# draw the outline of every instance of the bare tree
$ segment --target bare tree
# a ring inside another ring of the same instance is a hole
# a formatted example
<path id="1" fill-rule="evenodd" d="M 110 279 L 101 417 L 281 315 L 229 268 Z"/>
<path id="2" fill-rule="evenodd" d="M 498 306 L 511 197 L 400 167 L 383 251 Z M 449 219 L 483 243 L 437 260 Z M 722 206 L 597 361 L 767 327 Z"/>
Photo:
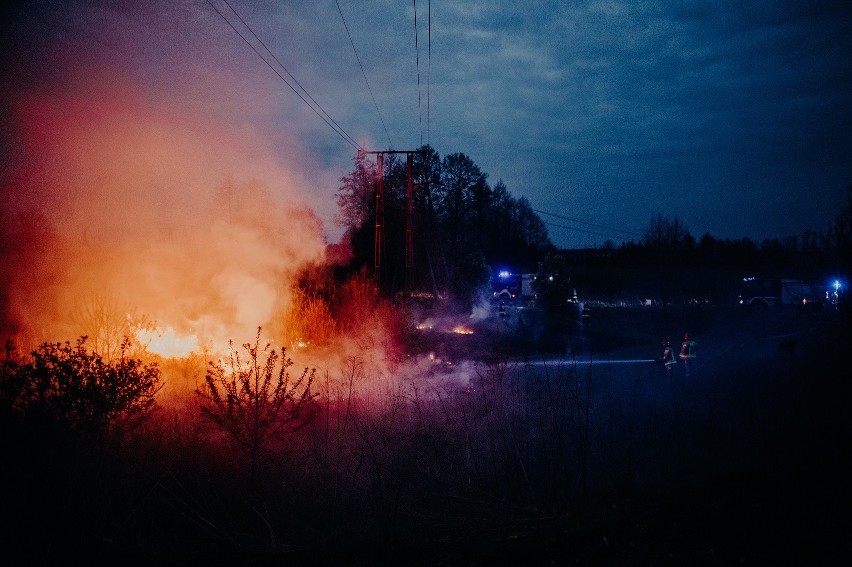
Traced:
<path id="1" fill-rule="evenodd" d="M 685 242 L 690 235 L 689 231 L 680 219 L 676 216 L 670 220 L 659 212 L 656 217 L 652 219 L 643 233 L 643 241 L 646 246 L 650 248 L 667 249 L 675 249 Z"/>
<path id="2" fill-rule="evenodd" d="M 92 293 L 87 302 L 78 303 L 70 316 L 80 336 L 86 336 L 88 348 L 101 355 L 110 362 L 117 356 L 126 355 L 141 356 L 144 346 L 135 340 L 138 330 L 153 331 L 156 325 L 145 315 L 140 315 L 137 310 L 121 302 L 116 295 L 108 293 Z M 130 338 L 127 346 L 123 343 Z M 122 350 L 130 348 L 126 352 Z"/>
<path id="3" fill-rule="evenodd" d="M 374 214 L 375 186 L 377 179 L 377 173 L 375 167 L 371 167 L 364 154 L 359 153 L 355 161 L 355 167 L 351 173 L 341 179 L 341 185 L 337 193 L 339 211 L 336 221 L 338 225 L 343 227 L 349 231 L 354 231 L 366 225 L 371 215 Z"/>

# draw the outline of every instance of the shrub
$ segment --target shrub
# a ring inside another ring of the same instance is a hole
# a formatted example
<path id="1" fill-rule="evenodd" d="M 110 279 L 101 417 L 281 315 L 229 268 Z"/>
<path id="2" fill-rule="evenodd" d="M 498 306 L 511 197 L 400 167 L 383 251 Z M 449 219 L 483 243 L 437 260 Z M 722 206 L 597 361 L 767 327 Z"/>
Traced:
<path id="1" fill-rule="evenodd" d="M 311 415 L 312 401 L 317 396 L 310 391 L 315 375 L 315 369 L 307 369 L 293 382 L 287 369 L 294 364 L 286 355 L 286 349 L 282 346 L 278 365 L 279 354 L 267 343 L 260 348 L 261 330 L 259 326 L 254 344 L 246 343 L 242 345 L 249 357 L 245 361 L 230 341 L 230 353 L 225 363 L 209 361 L 204 387 L 195 391 L 202 401 L 201 408 L 202 416 L 209 420 L 221 431 L 227 434 L 236 445 L 248 454 L 251 474 L 254 478 L 259 455 L 268 448 L 268 444 L 274 437 L 285 429 L 303 424 Z M 265 355 L 265 362 L 260 361 Z"/>
<path id="2" fill-rule="evenodd" d="M 318 346 L 325 346 L 337 333 L 336 323 L 326 302 L 319 294 L 309 295 L 299 288 L 293 291 L 291 307 L 287 315 L 283 318 L 282 331 L 285 341 L 293 347 L 301 342 Z"/>
<path id="3" fill-rule="evenodd" d="M 67 429 L 96 434 L 103 434 L 120 421 L 144 415 L 151 411 L 156 403 L 154 397 L 160 388 L 160 372 L 157 363 L 143 365 L 141 361 L 126 356 L 131 342 L 126 336 L 121 344 L 118 358 L 107 363 L 98 352 L 86 350 L 85 342 L 87 337 L 83 336 L 72 346 L 69 342 L 45 343 L 32 353 L 32 361 L 20 366 L 19 371 L 23 380 L 23 390 L 19 405 L 28 418 L 42 419 Z"/>

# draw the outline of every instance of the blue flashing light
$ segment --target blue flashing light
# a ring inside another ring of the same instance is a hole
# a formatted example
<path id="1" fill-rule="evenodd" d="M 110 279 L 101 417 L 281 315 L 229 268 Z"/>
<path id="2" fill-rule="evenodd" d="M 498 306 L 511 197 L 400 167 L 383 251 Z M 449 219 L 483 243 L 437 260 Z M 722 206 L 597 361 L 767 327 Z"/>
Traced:
<path id="1" fill-rule="evenodd" d="M 501 279 L 505 279 L 511 276 L 511 272 L 507 270 L 502 270 L 498 273 L 498 277 Z"/>

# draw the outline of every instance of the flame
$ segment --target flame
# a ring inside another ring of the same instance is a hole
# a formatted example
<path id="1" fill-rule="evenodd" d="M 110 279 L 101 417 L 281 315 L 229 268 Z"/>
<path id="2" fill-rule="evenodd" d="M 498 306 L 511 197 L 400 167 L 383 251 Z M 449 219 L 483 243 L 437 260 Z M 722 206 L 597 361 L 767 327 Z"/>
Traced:
<path id="1" fill-rule="evenodd" d="M 137 331 L 136 335 L 141 344 L 145 346 L 148 351 L 166 358 L 185 358 L 192 354 L 201 352 L 197 336 L 193 335 L 180 335 L 171 327 L 166 327 L 168 328 L 151 330 L 143 329 Z"/>
<path id="2" fill-rule="evenodd" d="M 456 325 L 452 330 L 452 332 L 458 334 L 469 335 L 474 334 L 474 331 L 468 327 L 467 327 L 463 325 Z"/>

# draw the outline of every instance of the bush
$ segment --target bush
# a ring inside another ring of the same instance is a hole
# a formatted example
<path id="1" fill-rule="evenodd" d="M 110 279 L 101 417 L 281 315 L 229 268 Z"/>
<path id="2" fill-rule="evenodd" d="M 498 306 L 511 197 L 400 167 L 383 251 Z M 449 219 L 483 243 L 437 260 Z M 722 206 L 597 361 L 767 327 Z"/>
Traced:
<path id="1" fill-rule="evenodd" d="M 205 379 L 205 387 L 195 391 L 202 401 L 202 416 L 209 420 L 248 455 L 251 474 L 254 478 L 258 456 L 268 448 L 269 442 L 284 429 L 302 424 L 311 416 L 312 401 L 317 396 L 310 391 L 316 371 L 306 369 L 292 384 L 288 368 L 293 365 L 292 360 L 286 357 L 286 348 L 281 348 L 281 364 L 277 364 L 279 355 L 268 343 L 260 347 L 261 328 L 259 326 L 254 344 L 246 343 L 242 345 L 249 356 L 247 360 L 243 359 L 230 341 L 231 350 L 226 363 L 210 361 Z M 265 362 L 260 361 L 265 356 Z"/>
<path id="2" fill-rule="evenodd" d="M 18 367 L 23 390 L 17 405 L 28 418 L 40 419 L 66 429 L 99 435 L 107 432 L 120 421 L 145 415 L 152 410 L 155 404 L 154 396 L 160 389 L 160 372 L 157 363 L 143 365 L 141 361 L 127 357 L 130 341 L 127 337 L 121 344 L 119 356 L 113 362 L 105 362 L 100 354 L 85 348 L 86 337 L 82 336 L 72 346 L 69 342 L 45 343 L 32 353 L 32 361 Z"/>

